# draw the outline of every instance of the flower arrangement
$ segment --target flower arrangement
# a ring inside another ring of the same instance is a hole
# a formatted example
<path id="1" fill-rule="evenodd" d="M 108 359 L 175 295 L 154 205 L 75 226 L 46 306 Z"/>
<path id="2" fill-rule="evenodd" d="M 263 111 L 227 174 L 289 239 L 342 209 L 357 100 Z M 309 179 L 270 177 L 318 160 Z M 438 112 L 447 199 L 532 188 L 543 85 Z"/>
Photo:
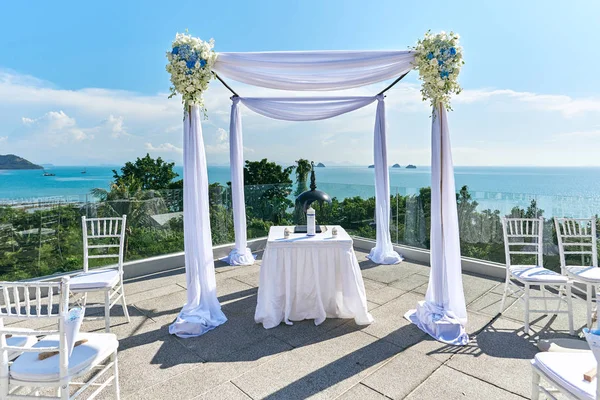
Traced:
<path id="1" fill-rule="evenodd" d="M 448 33 L 442 32 L 438 34 L 432 34 L 429 30 L 423 39 L 419 40 L 414 48 L 416 52 L 415 62 L 415 66 L 419 71 L 420 78 L 423 82 L 421 89 L 423 100 L 429 100 L 434 107 L 441 102 L 445 106 L 447 110 L 451 110 L 450 103 L 451 95 L 460 93 L 462 89 L 458 82 L 458 77 L 461 67 L 464 63 L 463 58 L 462 49 L 459 45 L 459 35 L 452 32 Z"/>
<path id="2" fill-rule="evenodd" d="M 179 93 L 185 106 L 193 105 L 197 105 L 201 107 L 206 118 L 206 110 L 204 106 L 203 92 L 207 90 L 209 82 L 213 77 L 212 68 L 217 58 L 217 53 L 213 50 L 214 44 L 213 38 L 208 42 L 203 41 L 188 34 L 177 33 L 175 39 L 172 43 L 172 50 L 167 52 L 166 56 L 169 62 L 166 67 L 171 76 L 170 98 Z"/>

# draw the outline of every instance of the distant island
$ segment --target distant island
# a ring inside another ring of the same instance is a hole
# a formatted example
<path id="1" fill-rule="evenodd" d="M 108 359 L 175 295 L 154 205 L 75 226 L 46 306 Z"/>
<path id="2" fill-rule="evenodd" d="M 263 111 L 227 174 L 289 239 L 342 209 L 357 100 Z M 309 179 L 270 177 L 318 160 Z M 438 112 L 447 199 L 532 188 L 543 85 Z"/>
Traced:
<path id="1" fill-rule="evenodd" d="M 400 165 L 396 163 L 396 164 L 393 165 L 392 168 L 401 168 L 401 166 Z"/>
<path id="2" fill-rule="evenodd" d="M 368 168 L 375 168 L 375 166 L 373 165 L 369 165 Z"/>
<path id="3" fill-rule="evenodd" d="M 418 168 L 414 165 L 410 164 L 405 167 L 408 169 L 414 169 Z"/>
<path id="4" fill-rule="evenodd" d="M 11 154 L 6 155 L 0 155 L 0 170 L 22 170 L 43 169 L 43 167 L 39 165 L 34 164 L 27 160 L 18 156 Z"/>
<path id="5" fill-rule="evenodd" d="M 314 167 L 318 167 L 322 168 L 326 166 L 322 163 L 320 162 Z"/>

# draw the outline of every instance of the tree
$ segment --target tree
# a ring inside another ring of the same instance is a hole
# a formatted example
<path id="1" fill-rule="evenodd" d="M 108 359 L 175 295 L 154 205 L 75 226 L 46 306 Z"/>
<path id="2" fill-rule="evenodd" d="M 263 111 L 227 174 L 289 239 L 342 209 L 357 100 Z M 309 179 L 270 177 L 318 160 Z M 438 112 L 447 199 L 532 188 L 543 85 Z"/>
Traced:
<path id="1" fill-rule="evenodd" d="M 155 160 L 148 154 L 142 158 L 138 157 L 134 163 L 128 162 L 121 169 L 121 174 L 113 170 L 114 183 L 117 185 L 130 182 L 133 177 L 139 184 L 141 190 L 154 190 L 167 189 L 174 179 L 179 175 L 173 171 L 174 163 L 169 163 L 164 161 L 159 157 Z"/>
<path id="2" fill-rule="evenodd" d="M 259 161 L 247 161 L 244 170 L 244 178 L 247 210 L 248 216 L 270 221 L 277 224 L 288 223 L 291 217 L 286 210 L 295 204 L 287 197 L 292 193 L 291 187 L 292 181 L 289 175 L 295 170 L 294 166 L 284 168 L 280 165 L 274 162 L 269 162 L 266 158 Z"/>
<path id="3" fill-rule="evenodd" d="M 312 165 L 311 162 L 305 159 L 300 159 L 295 161 L 297 165 L 295 170 L 296 174 L 297 189 L 295 194 L 298 195 L 309 189 L 308 188 L 307 183 L 308 179 L 308 176 L 312 169 Z"/>

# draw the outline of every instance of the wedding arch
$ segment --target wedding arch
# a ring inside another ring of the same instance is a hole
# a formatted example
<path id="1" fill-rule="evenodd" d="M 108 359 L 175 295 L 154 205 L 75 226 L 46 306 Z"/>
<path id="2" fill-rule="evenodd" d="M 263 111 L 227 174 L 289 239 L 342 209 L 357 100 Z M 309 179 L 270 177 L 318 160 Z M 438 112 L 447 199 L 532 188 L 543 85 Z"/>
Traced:
<path id="1" fill-rule="evenodd" d="M 374 129 L 374 155 L 376 198 L 376 242 L 368 257 L 377 264 L 395 264 L 403 260 L 392 246 L 389 228 L 390 214 L 390 196 L 385 113 L 385 93 L 413 69 L 417 68 L 423 81 L 422 92 L 424 100 L 430 100 L 432 105 L 431 266 L 429 284 L 425 300 L 405 316 L 436 339 L 455 344 L 466 344 L 467 337 L 464 330 L 467 316 L 462 284 L 454 176 L 446 109 L 449 105 L 450 95 L 461 91 L 456 79 L 462 63 L 462 51 L 458 45 L 458 35 L 442 33 L 435 35 L 427 33 L 412 51 L 330 51 L 215 53 L 213 41 L 205 42 L 186 34 L 178 34 L 169 52 L 167 70 L 171 73 L 172 95 L 181 94 L 184 105 L 184 238 L 187 285 L 187 301 L 176 320 L 170 327 L 170 333 L 183 337 L 199 336 L 227 321 L 217 298 L 209 214 L 208 179 L 201 123 L 201 110 L 206 113 L 202 96 L 210 80 L 216 77 L 231 91 L 230 142 L 231 184 L 234 219 L 235 245 L 228 258 L 231 265 L 248 265 L 254 262 L 247 240 L 243 174 L 244 158 L 240 104 L 259 114 L 276 119 L 291 121 L 311 121 L 327 119 L 350 112 L 377 102 Z M 240 97 L 222 78 L 265 88 L 294 91 L 334 91 L 365 86 L 396 78 L 387 88 L 373 96 L 299 97 Z"/>

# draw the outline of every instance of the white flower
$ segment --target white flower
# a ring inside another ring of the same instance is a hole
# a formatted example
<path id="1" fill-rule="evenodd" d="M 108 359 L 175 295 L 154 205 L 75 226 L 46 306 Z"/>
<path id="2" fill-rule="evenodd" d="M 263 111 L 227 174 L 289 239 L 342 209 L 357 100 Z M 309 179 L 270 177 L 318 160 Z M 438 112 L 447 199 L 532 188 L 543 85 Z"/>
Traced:
<path id="1" fill-rule="evenodd" d="M 206 42 L 187 34 L 177 33 L 175 39 L 172 44 L 172 50 L 166 53 L 166 57 L 168 61 L 166 69 L 171 75 L 171 79 L 170 98 L 178 93 L 182 95 L 182 99 L 185 106 L 192 104 L 198 105 L 204 109 L 203 92 L 207 90 L 209 82 L 213 77 L 211 70 L 216 60 L 217 56 L 213 49 L 214 45 L 214 39 Z M 192 67 L 188 68 L 188 62 L 196 60 Z M 205 64 L 202 68 L 200 60 L 204 60 Z"/>

